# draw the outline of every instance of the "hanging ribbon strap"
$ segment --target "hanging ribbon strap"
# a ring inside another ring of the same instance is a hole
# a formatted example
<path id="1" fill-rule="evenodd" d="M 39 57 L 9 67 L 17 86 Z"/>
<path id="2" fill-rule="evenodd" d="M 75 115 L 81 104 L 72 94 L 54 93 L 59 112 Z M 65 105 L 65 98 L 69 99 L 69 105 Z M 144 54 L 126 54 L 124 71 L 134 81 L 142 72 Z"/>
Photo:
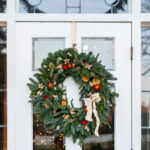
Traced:
<path id="1" fill-rule="evenodd" d="M 72 22 L 72 47 L 75 48 L 76 48 L 77 43 L 76 39 L 77 41 L 77 23 L 76 22 Z"/>
<path id="2" fill-rule="evenodd" d="M 91 95 L 90 98 L 85 98 L 83 99 L 85 104 L 86 107 L 87 105 L 87 111 L 86 118 L 84 118 L 88 121 L 92 122 L 93 121 L 92 116 L 92 111 L 96 119 L 96 127 L 94 132 L 95 136 L 99 136 L 99 134 L 98 130 L 99 132 L 100 120 L 97 113 L 96 106 L 96 102 L 99 102 L 101 100 L 99 94 L 100 93 L 95 93 Z"/>

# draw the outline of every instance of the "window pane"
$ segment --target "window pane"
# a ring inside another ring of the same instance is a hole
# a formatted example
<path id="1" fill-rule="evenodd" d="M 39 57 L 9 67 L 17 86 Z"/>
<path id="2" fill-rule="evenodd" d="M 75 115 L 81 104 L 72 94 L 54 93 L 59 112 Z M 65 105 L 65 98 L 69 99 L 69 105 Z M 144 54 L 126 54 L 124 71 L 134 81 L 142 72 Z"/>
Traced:
<path id="1" fill-rule="evenodd" d="M 103 61 L 102 62 L 102 64 L 106 66 L 106 69 L 110 70 L 114 70 L 115 66 L 114 61 L 114 39 L 112 38 L 82 38 L 82 51 L 87 52 L 91 51 L 96 55 L 100 53 L 99 57 L 99 60 Z"/>
<path id="2" fill-rule="evenodd" d="M 23 13 L 127 13 L 128 11 L 128 7 L 127 0 L 35 0 L 20 0 L 20 12 Z"/>
<path id="3" fill-rule="evenodd" d="M 0 150 L 7 150 L 7 128 L 0 128 Z"/>
<path id="4" fill-rule="evenodd" d="M 6 89 L 6 28 L 4 27 L 0 27 L 0 89 Z"/>
<path id="5" fill-rule="evenodd" d="M 84 140 L 83 149 L 84 150 L 114 150 L 114 109 L 110 114 L 109 118 L 108 118 L 111 128 L 110 128 L 106 126 L 105 126 L 102 128 L 101 128 L 99 132 L 100 132 L 100 136 L 99 137 L 93 136 Z"/>
<path id="6" fill-rule="evenodd" d="M 43 125 L 43 123 L 37 119 L 38 115 L 35 114 L 34 117 L 34 128 L 33 126 L 34 130 L 33 136 L 34 134 L 33 140 L 33 144 L 34 150 L 65 150 L 65 142 L 64 135 L 62 134 L 58 137 L 54 137 L 54 132 L 53 130 L 49 131 L 45 131 Z"/>
<path id="7" fill-rule="evenodd" d="M 85 13 L 127 13 L 128 10 L 127 5 L 127 0 L 116 0 L 118 1 L 112 0 L 82 0 L 81 5 L 82 3 L 82 12 Z M 112 5 L 112 10 L 111 8 Z M 116 8 L 115 6 L 116 4 Z"/>
<path id="8" fill-rule="evenodd" d="M 140 10 L 144 13 L 149 13 L 150 11 L 150 1 L 148 0 L 141 0 L 141 9 L 143 10 Z"/>
<path id="9" fill-rule="evenodd" d="M 6 92 L 0 92 L 0 125 L 7 125 L 7 96 Z"/>
<path id="10" fill-rule="evenodd" d="M 6 0 L 0 0 L 0 13 L 2 13 L 6 12 Z"/>
<path id="11" fill-rule="evenodd" d="M 54 133 L 52 129 L 52 131 L 45 131 L 43 125 L 43 123 L 37 119 L 38 115 L 36 114 L 34 114 L 33 117 L 33 144 L 34 150 L 47 150 L 51 149 L 56 150 L 65 150 L 64 139 L 64 135 L 62 134 L 58 137 L 54 137 Z M 33 69 L 39 68 L 41 63 L 43 59 L 47 57 L 49 52 L 51 52 L 53 53 L 59 49 L 64 49 L 65 47 L 65 38 L 36 38 L 38 39 L 33 39 Z"/>
<path id="12" fill-rule="evenodd" d="M 82 38 L 82 51 L 87 53 L 91 51 L 92 51 L 94 55 L 98 55 L 96 54 L 100 53 L 99 57 L 99 61 L 101 60 L 103 65 L 105 65 L 107 70 L 113 70 L 115 69 L 114 58 L 114 39 L 112 38 L 99 38 L 95 37 L 97 38 Z M 104 126 L 104 127 L 100 129 L 100 136 L 98 137 L 93 136 L 84 140 L 83 146 L 83 150 L 114 150 L 114 109 L 110 114 L 109 118 L 108 118 L 111 128 Z M 112 89 L 113 91 L 116 89 Z"/>
<path id="13" fill-rule="evenodd" d="M 0 150 L 6 150 L 7 148 L 7 91 L 6 87 L 7 81 L 6 76 L 7 78 L 6 56 L 6 28 L 4 27 L 0 27 Z"/>
<path id="14" fill-rule="evenodd" d="M 142 28 L 142 115 L 142 124 L 141 122 L 142 128 L 142 150 L 149 150 L 150 148 L 150 83 L 149 85 L 150 81 L 150 28 Z"/>
<path id="15" fill-rule="evenodd" d="M 65 47 L 65 39 L 63 38 L 36 38 L 38 39 L 33 39 L 33 70 L 35 70 L 40 67 L 40 63 L 41 64 L 43 59 L 47 57 L 49 52 L 52 52 L 53 53 L 59 49 L 64 49 Z"/>

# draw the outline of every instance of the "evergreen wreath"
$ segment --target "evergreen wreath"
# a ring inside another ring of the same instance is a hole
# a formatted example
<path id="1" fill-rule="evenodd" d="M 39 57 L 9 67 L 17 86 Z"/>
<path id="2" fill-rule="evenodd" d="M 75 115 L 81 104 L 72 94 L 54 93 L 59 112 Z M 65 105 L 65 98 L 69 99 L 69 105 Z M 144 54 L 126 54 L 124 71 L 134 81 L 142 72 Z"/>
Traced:
<path id="1" fill-rule="evenodd" d="M 82 145 L 83 139 L 92 135 L 99 136 L 99 127 L 102 127 L 104 125 L 109 125 L 108 117 L 112 108 L 115 103 L 115 98 L 119 94 L 112 92 L 111 87 L 114 87 L 114 83 L 109 81 L 116 80 L 111 73 L 109 73 L 101 63 L 101 61 L 97 62 L 98 55 L 94 56 L 91 51 L 88 54 L 84 53 L 78 53 L 76 49 L 72 48 L 67 48 L 69 49 L 60 50 L 54 53 L 49 53 L 48 58 L 44 59 L 38 72 L 34 74 L 34 78 L 30 78 L 30 82 L 31 83 L 27 84 L 31 91 L 30 97 L 33 104 L 34 113 L 39 114 L 38 119 L 44 121 L 44 128 L 47 130 L 54 130 L 54 135 L 58 136 L 63 133 L 66 136 L 72 136 L 74 143 L 79 138 L 79 144 Z M 68 101 L 65 89 L 63 85 L 64 80 L 71 75 L 75 81 L 80 85 L 80 98 L 79 102 L 83 105 L 79 108 L 74 107 L 72 102 L 70 107 L 70 105 L 68 105 Z"/>

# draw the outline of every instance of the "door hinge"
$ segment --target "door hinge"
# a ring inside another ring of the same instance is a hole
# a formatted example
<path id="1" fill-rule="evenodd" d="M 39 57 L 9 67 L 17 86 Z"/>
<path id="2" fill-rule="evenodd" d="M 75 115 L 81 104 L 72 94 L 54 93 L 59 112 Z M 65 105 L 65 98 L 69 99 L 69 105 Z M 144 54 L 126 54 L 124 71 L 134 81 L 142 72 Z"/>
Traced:
<path id="1" fill-rule="evenodd" d="M 133 47 L 131 47 L 131 60 L 133 60 Z"/>

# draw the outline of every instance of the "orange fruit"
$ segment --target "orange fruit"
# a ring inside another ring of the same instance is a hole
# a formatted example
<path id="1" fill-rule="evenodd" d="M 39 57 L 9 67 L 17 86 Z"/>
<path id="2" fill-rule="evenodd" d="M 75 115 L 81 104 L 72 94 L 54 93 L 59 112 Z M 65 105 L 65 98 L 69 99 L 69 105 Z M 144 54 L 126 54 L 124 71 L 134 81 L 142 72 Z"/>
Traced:
<path id="1" fill-rule="evenodd" d="M 47 88 L 51 88 L 52 84 L 53 85 L 55 84 L 53 82 L 49 82 L 47 86 L 49 87 Z"/>
<path id="2" fill-rule="evenodd" d="M 63 101 L 62 99 L 61 104 L 65 106 L 67 105 L 67 102 L 64 100 Z"/>

